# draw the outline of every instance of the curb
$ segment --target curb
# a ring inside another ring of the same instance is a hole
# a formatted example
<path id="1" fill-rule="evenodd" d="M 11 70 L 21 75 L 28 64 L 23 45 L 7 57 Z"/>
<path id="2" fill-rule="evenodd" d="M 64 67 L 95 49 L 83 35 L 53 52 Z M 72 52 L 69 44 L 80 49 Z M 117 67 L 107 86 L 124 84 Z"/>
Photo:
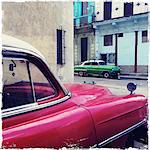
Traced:
<path id="1" fill-rule="evenodd" d="M 144 77 L 134 76 L 120 76 L 120 79 L 130 79 L 143 80 L 148 80 L 148 77 Z"/>
<path id="2" fill-rule="evenodd" d="M 148 74 L 147 73 L 143 74 L 145 73 L 141 74 L 143 73 L 121 73 L 120 76 L 127 76 L 140 77 L 148 77 Z"/>

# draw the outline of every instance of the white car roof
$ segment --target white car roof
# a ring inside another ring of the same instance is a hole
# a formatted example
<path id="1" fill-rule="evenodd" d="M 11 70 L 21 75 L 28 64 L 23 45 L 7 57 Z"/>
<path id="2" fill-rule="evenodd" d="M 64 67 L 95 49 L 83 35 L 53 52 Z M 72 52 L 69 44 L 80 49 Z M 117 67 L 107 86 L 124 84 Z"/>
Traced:
<path id="1" fill-rule="evenodd" d="M 46 60 L 43 56 L 38 50 L 28 43 L 18 39 L 11 36 L 5 35 L 3 33 L 2 38 L 2 45 L 3 49 L 10 50 L 16 52 L 23 52 L 34 55 L 42 59 L 47 65 L 48 66 L 49 66 Z M 66 89 L 57 77 L 55 77 L 56 79 L 63 89 L 66 94 L 66 92 L 68 93 Z"/>
<path id="2" fill-rule="evenodd" d="M 86 60 L 88 61 L 84 61 L 83 63 L 90 62 L 105 62 L 102 60 Z"/>
<path id="3" fill-rule="evenodd" d="M 25 52 L 31 54 L 38 55 L 38 56 L 43 58 L 44 59 L 43 55 L 35 48 L 33 46 L 26 42 L 21 40 L 8 35 L 3 34 L 2 37 L 2 46 L 3 48 L 8 47 L 9 47 L 9 50 L 20 52 Z"/>

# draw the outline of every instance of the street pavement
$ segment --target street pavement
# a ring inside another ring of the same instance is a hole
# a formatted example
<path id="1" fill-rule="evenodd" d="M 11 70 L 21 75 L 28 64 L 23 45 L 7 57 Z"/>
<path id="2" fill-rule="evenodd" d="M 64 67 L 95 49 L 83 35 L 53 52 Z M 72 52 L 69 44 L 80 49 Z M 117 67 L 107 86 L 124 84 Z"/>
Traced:
<path id="1" fill-rule="evenodd" d="M 87 83 L 92 83 L 94 81 L 95 84 L 98 85 L 104 86 L 108 88 L 113 94 L 118 95 L 126 95 L 131 93 L 127 90 L 127 84 L 130 82 L 132 82 L 136 84 L 137 86 L 137 88 L 134 93 L 139 94 L 146 95 L 144 96 L 148 97 L 148 80 L 144 80 L 128 79 L 108 79 L 97 77 L 83 77 L 75 76 L 74 78 L 74 82 L 77 83 L 84 83 L 84 81 Z"/>

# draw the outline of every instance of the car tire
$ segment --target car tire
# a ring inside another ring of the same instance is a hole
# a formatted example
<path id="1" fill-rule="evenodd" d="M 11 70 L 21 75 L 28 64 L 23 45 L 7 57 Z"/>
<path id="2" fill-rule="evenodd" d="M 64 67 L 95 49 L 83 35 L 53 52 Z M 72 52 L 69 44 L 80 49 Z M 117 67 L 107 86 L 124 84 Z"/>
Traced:
<path id="1" fill-rule="evenodd" d="M 138 144 L 135 145 L 135 142 L 138 142 L 143 144 L 148 145 L 148 130 L 144 125 L 140 127 L 131 132 L 128 136 L 125 146 L 125 148 L 134 147 Z"/>
<path id="2" fill-rule="evenodd" d="M 119 76 L 117 75 L 112 78 L 116 79 L 119 79 Z"/>
<path id="3" fill-rule="evenodd" d="M 125 148 L 127 148 L 132 147 L 133 149 L 134 145 L 134 135 L 133 134 L 129 134 L 127 140 L 125 144 Z"/>
<path id="4" fill-rule="evenodd" d="M 82 77 L 86 74 L 82 71 L 81 71 L 77 73 L 79 74 L 78 75 L 81 77 Z"/>
<path id="5" fill-rule="evenodd" d="M 109 72 L 104 72 L 103 75 L 104 78 L 109 78 L 110 76 Z"/>

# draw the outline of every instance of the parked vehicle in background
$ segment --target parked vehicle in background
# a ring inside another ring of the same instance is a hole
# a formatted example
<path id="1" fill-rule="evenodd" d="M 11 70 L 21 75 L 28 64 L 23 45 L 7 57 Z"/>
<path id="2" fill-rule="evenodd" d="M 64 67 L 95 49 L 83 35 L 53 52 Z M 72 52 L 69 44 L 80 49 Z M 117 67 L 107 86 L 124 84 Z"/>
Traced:
<path id="1" fill-rule="evenodd" d="M 97 75 L 101 76 L 105 78 L 118 78 L 118 77 L 120 74 L 120 68 L 117 66 L 110 65 L 106 65 L 106 63 L 102 60 L 89 60 L 82 63 L 83 64 L 74 67 L 74 71 L 76 74 L 77 72 L 79 76 L 95 75 Z"/>
<path id="2" fill-rule="evenodd" d="M 132 146 L 135 139 L 147 138 L 143 137 L 137 133 L 144 133 L 147 129 L 145 125 L 147 120 L 147 100 L 145 96 L 141 95 L 131 94 L 124 96 L 114 96 L 106 87 L 87 84 L 70 84 L 70 83 L 62 85 L 55 77 L 50 70 L 44 58 L 37 50 L 27 43 L 17 39 L 7 36 L 2 36 L 3 48 L 2 52 L 3 56 L 3 82 L 2 113 L 3 129 L 2 134 L 3 138 L 2 145 L 3 148 L 56 148 L 56 149 L 64 147 L 86 148 L 93 147 L 120 147 L 120 148 Z M 127 87 L 132 93 L 133 88 L 132 84 Z"/>

